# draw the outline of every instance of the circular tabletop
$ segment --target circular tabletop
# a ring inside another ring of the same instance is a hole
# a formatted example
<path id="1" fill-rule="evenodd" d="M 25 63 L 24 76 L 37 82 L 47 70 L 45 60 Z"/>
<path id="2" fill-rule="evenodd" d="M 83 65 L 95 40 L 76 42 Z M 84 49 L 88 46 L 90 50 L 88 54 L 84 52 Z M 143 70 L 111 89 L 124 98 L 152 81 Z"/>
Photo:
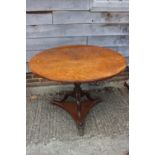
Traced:
<path id="1" fill-rule="evenodd" d="M 40 76 L 50 80 L 62 82 L 78 83 L 95 81 L 102 80 L 106 79 L 115 75 L 119 73 L 125 69 L 126 67 L 126 61 L 124 57 L 120 54 L 117 52 L 110 49 L 95 46 L 79 45 L 72 45 L 68 46 L 65 46 L 49 49 L 42 52 L 36 55 L 30 60 L 29 65 L 32 72 Z"/>

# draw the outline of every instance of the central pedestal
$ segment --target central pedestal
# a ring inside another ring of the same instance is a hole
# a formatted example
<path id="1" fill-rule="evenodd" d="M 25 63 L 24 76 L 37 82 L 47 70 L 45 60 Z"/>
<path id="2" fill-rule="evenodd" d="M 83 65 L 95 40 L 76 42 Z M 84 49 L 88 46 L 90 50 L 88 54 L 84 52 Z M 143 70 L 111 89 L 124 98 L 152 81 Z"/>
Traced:
<path id="1" fill-rule="evenodd" d="M 73 92 L 67 94 L 62 98 L 64 99 L 59 100 L 55 100 L 54 99 L 53 104 L 58 106 L 62 108 L 70 114 L 75 121 L 77 125 L 80 136 L 84 134 L 84 122 L 87 115 L 91 108 L 98 103 L 99 99 L 95 99 L 91 97 L 89 93 L 82 90 L 79 83 L 77 84 L 78 83 L 74 84 L 74 88 Z M 74 103 L 67 101 L 68 97 L 72 97 L 76 100 L 75 101 Z M 85 97 L 88 99 L 83 101 L 82 102 L 82 98 Z"/>

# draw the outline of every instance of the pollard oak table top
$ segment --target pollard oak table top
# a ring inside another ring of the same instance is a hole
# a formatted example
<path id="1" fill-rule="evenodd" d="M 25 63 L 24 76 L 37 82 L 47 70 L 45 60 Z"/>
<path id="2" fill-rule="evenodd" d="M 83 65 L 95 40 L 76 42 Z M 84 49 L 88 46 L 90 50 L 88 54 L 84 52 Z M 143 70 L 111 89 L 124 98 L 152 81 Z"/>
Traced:
<path id="1" fill-rule="evenodd" d="M 126 61 L 124 57 L 119 53 L 111 49 L 94 46 L 82 45 L 72 45 L 68 46 L 65 46 L 49 49 L 39 53 L 32 58 L 31 59 L 29 63 L 30 68 L 33 73 L 37 74 L 42 77 L 46 78 L 50 80 L 62 82 L 77 83 L 88 82 L 102 80 L 106 79 L 115 75 L 119 73 L 125 69 L 126 65 Z"/>

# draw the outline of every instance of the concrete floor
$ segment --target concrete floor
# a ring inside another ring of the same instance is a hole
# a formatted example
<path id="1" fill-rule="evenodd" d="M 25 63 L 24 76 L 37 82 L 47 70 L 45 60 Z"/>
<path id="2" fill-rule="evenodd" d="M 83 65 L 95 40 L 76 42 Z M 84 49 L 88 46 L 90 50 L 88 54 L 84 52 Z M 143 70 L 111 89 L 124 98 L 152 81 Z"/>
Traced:
<path id="1" fill-rule="evenodd" d="M 106 88 L 99 92 L 93 93 L 94 96 L 99 96 L 102 98 L 102 102 L 95 106 L 90 112 L 86 119 L 85 132 L 83 137 L 78 136 L 76 126 L 70 115 L 58 107 L 50 104 L 52 99 L 51 91 L 47 86 L 46 89 L 42 87 L 33 88 L 29 87 L 27 90 L 27 155 L 125 155 L 128 151 L 128 100 L 128 89 L 125 87 L 120 87 Z M 37 91 L 37 95 L 33 93 Z M 53 89 L 52 93 L 55 94 Z"/>

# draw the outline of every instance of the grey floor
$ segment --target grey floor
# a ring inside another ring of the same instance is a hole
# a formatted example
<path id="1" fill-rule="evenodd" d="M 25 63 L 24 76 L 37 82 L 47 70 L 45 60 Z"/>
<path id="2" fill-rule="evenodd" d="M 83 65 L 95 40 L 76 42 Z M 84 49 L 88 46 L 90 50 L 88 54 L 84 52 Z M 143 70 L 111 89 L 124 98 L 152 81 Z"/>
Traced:
<path id="1" fill-rule="evenodd" d="M 48 88 L 44 94 L 38 92 L 45 91 L 40 87 L 37 88 L 34 88 L 37 90 L 37 95 L 34 95 L 32 90 L 33 88 L 27 88 L 27 155 L 125 155 L 128 151 L 128 110 L 128 89 L 125 87 L 116 88 L 114 87 L 106 88 L 99 92 L 93 93 L 94 96 L 99 96 L 102 98 L 102 102 L 97 105 L 91 110 L 86 119 L 85 132 L 83 137 L 78 136 L 76 126 L 70 115 L 58 107 L 50 104 L 52 98 L 51 89 L 48 94 Z"/>

